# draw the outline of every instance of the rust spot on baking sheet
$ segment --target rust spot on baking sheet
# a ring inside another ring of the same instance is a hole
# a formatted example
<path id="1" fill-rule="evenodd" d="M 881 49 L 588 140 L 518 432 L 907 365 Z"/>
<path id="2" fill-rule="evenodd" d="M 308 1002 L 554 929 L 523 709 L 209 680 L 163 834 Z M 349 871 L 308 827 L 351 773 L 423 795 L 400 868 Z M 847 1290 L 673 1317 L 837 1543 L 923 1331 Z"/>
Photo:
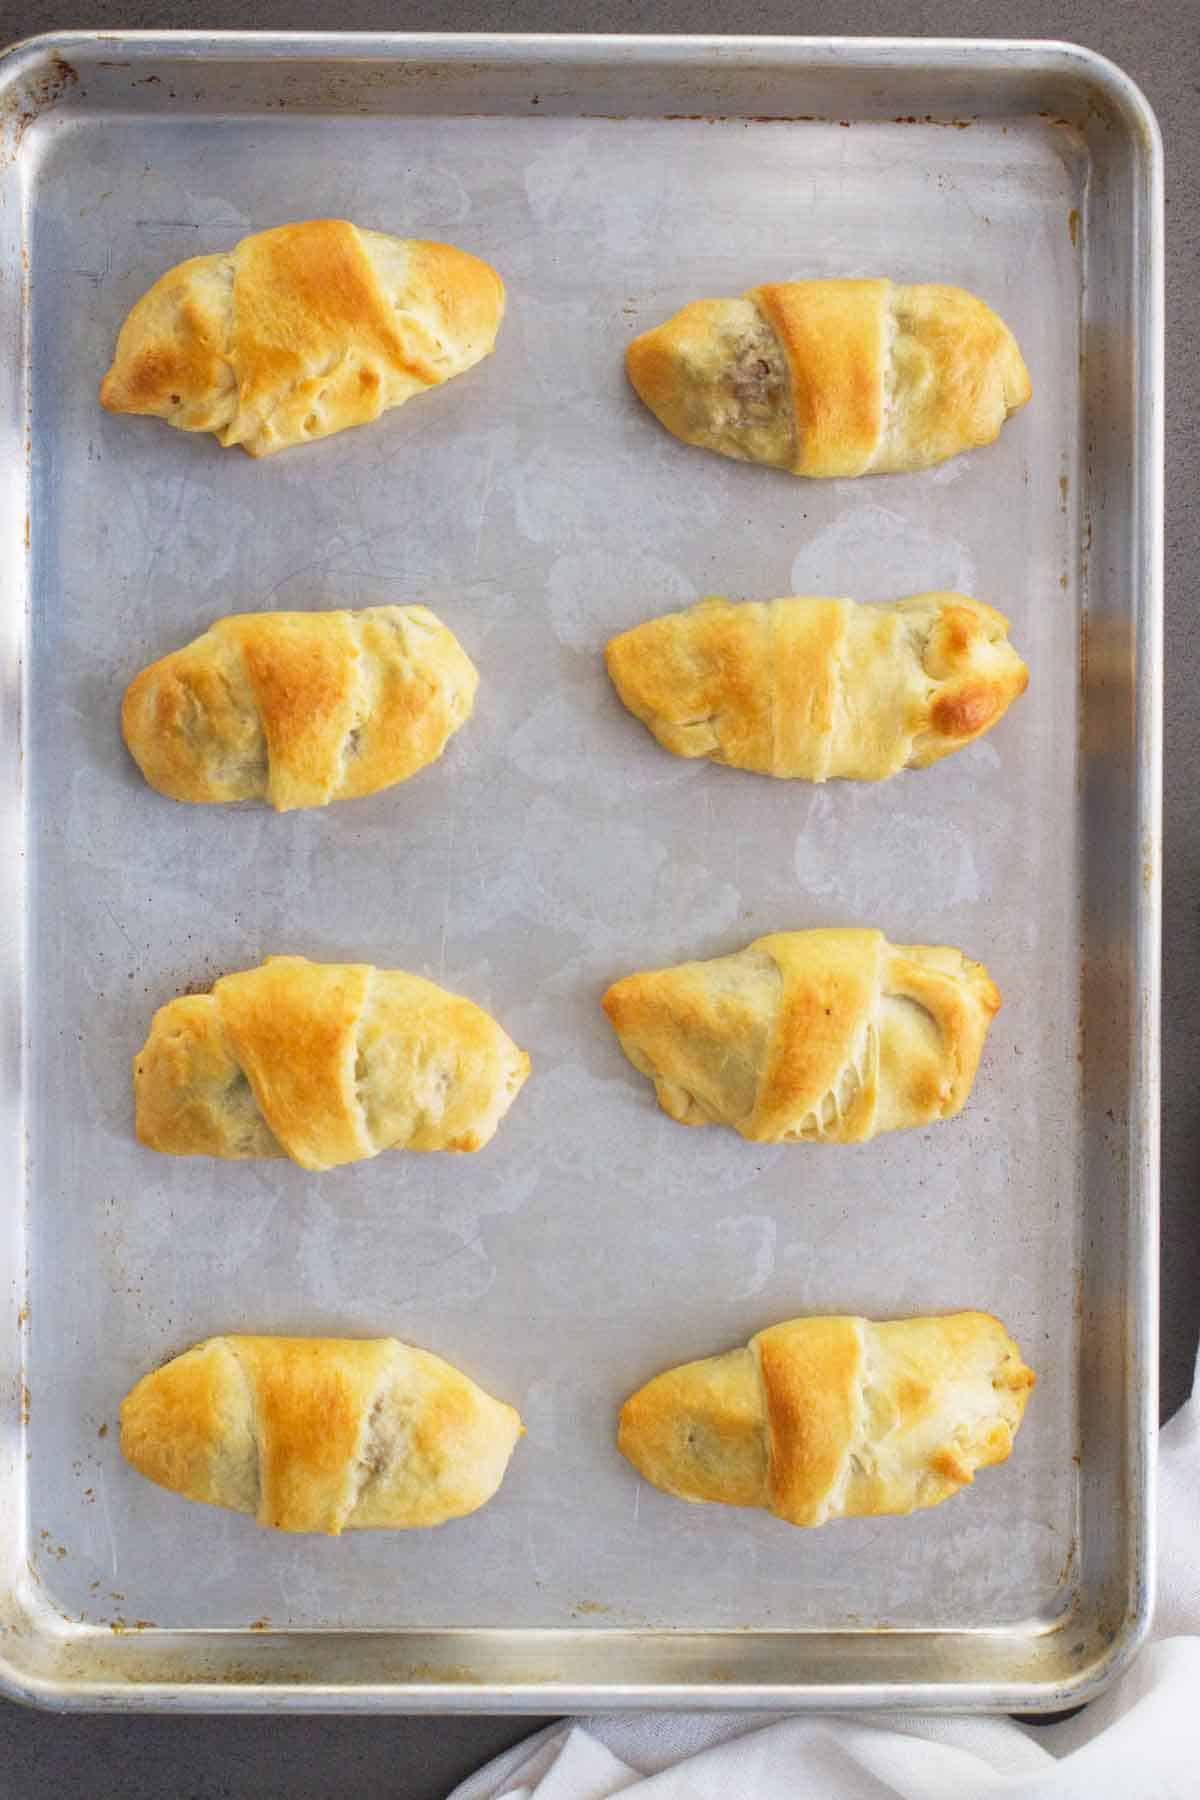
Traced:
<path id="1" fill-rule="evenodd" d="M 899 124 L 924 125 L 944 129 L 964 130 L 970 128 L 976 121 L 972 119 L 955 118 L 943 119 L 930 115 L 898 115 L 891 122 Z"/>
<path id="2" fill-rule="evenodd" d="M 20 1386 L 20 1396 L 19 1417 L 21 1425 L 28 1424 L 31 1410 L 31 1394 L 28 1386 L 23 1380 Z"/>
<path id="3" fill-rule="evenodd" d="M 18 89 L 0 110 L 0 156 L 10 162 L 15 159 L 27 130 L 44 113 L 60 102 L 68 91 L 79 84 L 78 71 L 57 52 L 52 52 L 45 67 L 25 85 Z"/>
<path id="4" fill-rule="evenodd" d="M 665 122 L 702 122 L 707 124 L 726 123 L 740 123 L 744 125 L 763 124 L 830 123 L 830 119 L 817 115 L 761 115 L 686 113 L 660 115 Z M 850 122 L 840 121 L 846 125 Z"/>
<path id="5" fill-rule="evenodd" d="M 27 510 L 24 519 L 24 546 L 27 551 L 30 549 L 31 541 L 31 532 L 30 515 Z"/>
<path id="6" fill-rule="evenodd" d="M 249 1630 L 255 1632 L 263 1632 L 271 1629 L 269 1618 L 263 1617 L 250 1623 Z"/>
<path id="7" fill-rule="evenodd" d="M 1071 208 L 1068 213 L 1068 230 L 1072 247 L 1077 246 L 1078 242 L 1080 219 L 1079 209 Z"/>
<path id="8" fill-rule="evenodd" d="M 29 1322 L 30 1312 L 28 1303 L 23 1303 L 18 1312 L 17 1318 L 18 1328 L 24 1327 Z"/>
<path id="9" fill-rule="evenodd" d="M 1065 473 L 1060 475 L 1058 483 L 1060 499 L 1060 511 L 1066 512 L 1067 508 L 1070 484 L 1068 475 Z"/>
<path id="10" fill-rule="evenodd" d="M 1073 1578 L 1078 1556 L 1078 1537 L 1076 1533 L 1072 1533 L 1062 1562 L 1055 1578 L 1055 1587 L 1061 1589 Z M 1077 1456 L 1074 1460 L 1078 1462 Z"/>
<path id="11" fill-rule="evenodd" d="M 586 1614 L 603 1614 L 611 1612 L 611 1606 L 594 1600 L 586 1600 L 577 1602 L 573 1610 L 577 1613 Z"/>
<path id="12" fill-rule="evenodd" d="M 107 1423 L 102 1423 L 98 1429 L 97 1436 L 100 1439 L 104 1439 L 108 1434 L 109 1427 Z"/>

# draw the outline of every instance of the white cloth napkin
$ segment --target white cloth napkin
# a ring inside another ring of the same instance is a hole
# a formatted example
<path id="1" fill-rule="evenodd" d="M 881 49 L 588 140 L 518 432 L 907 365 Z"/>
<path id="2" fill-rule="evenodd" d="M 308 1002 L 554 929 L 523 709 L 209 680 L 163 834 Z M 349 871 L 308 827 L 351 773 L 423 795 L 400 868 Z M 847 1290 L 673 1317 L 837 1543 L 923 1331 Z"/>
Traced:
<path id="1" fill-rule="evenodd" d="M 498 1758 L 457 1788 L 450 1800 L 606 1800 L 617 1793 L 636 1800 L 972 1800 L 1200 1800 L 1200 1367 L 1191 1401 L 1161 1432 L 1159 1468 L 1159 1592 L 1154 1639 L 1112 1689 L 1074 1718 L 1046 1727 L 1026 1727 L 1006 1718 L 907 1715 L 615 1714 L 550 1727 Z"/>

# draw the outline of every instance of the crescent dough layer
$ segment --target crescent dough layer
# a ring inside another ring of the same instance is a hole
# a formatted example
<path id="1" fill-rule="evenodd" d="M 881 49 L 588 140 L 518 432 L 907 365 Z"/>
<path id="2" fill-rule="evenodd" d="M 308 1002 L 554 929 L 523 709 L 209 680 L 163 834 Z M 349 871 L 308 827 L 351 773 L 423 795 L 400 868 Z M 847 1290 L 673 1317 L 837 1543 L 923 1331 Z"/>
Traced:
<path id="1" fill-rule="evenodd" d="M 905 286 L 878 279 L 804 281 L 760 286 L 739 299 L 697 300 L 628 345 L 628 375 L 639 396 L 667 429 L 684 441 L 737 459 L 769 464 L 803 477 L 841 477 L 918 470 L 995 439 L 1007 417 L 1027 402 L 1033 390 L 1012 331 L 982 300 L 957 287 L 929 284 Z"/>
<path id="2" fill-rule="evenodd" d="M 934 592 L 878 607 L 845 599 L 798 597 L 739 604 L 717 597 L 646 622 L 610 640 L 606 652 L 607 668 L 623 702 L 669 751 L 783 778 L 881 780 L 905 768 L 924 768 L 988 731 L 1026 687 L 1029 671 L 1007 639 L 1008 622 L 999 612 L 963 594 Z"/>
<path id="3" fill-rule="evenodd" d="M 984 967 L 949 947 L 892 945 L 877 929 L 827 929 L 771 934 L 732 955 L 629 976 L 611 986 L 602 1002 L 628 1060 L 654 1082 L 659 1105 L 673 1118 L 687 1125 L 726 1124 L 751 1141 L 849 1143 L 868 1139 L 882 1131 L 920 1126 L 957 1114 L 970 1093 L 987 1031 L 1002 998 Z"/>
<path id="4" fill-rule="evenodd" d="M 221 978 L 209 994 L 181 996 L 159 1009 L 133 1066 L 137 1135 L 144 1145 L 166 1153 L 230 1158 L 289 1156 L 307 1169 L 320 1170 L 371 1157 L 387 1149 L 476 1151 L 490 1140 L 529 1073 L 529 1059 L 489 1015 L 473 1003 L 413 974 L 354 964 L 318 964 L 295 956 L 275 956 L 258 968 Z"/>
<path id="5" fill-rule="evenodd" d="M 849 1316 L 794 1319 L 759 1332 L 745 1347 L 665 1371 L 631 1396 L 621 1411 L 618 1446 L 646 1479 L 678 1498 L 764 1508 L 796 1526 L 816 1526 L 838 1517 L 904 1513 L 938 1504 L 972 1481 L 975 1470 L 1007 1459 L 1035 1379 L 1001 1322 L 986 1313 L 965 1312 L 947 1316 L 880 1323 Z"/>
<path id="6" fill-rule="evenodd" d="M 129 686 L 123 702 L 122 729 L 127 745 L 151 787 L 175 800 L 205 803 L 266 799 L 280 812 L 365 795 L 407 779 L 440 755 L 450 737 L 471 715 L 479 675 L 456 639 L 434 614 L 422 606 L 382 606 L 355 611 L 243 614 L 220 619 L 202 636 L 144 669 Z"/>
<path id="7" fill-rule="evenodd" d="M 101 404 L 109 411 L 159 416 L 181 430 L 213 432 L 223 446 L 239 445 L 256 458 L 366 422 L 473 366 L 492 350 L 504 309 L 504 283 L 487 263 L 451 245 L 390 236 L 332 218 L 285 225 L 244 238 L 230 251 L 190 259 L 168 270 L 135 305 L 120 330 L 113 362 L 100 387 Z"/>
<path id="8" fill-rule="evenodd" d="M 440 1358 L 389 1338 L 372 1340 L 225 1336 L 210 1338 L 138 1381 L 121 1407 L 121 1449 L 132 1466 L 148 1479 L 187 1498 L 252 1514 L 259 1524 L 287 1531 L 338 1534 L 344 1529 L 429 1527 L 476 1510 L 496 1493 L 522 1427 L 519 1415 Z"/>

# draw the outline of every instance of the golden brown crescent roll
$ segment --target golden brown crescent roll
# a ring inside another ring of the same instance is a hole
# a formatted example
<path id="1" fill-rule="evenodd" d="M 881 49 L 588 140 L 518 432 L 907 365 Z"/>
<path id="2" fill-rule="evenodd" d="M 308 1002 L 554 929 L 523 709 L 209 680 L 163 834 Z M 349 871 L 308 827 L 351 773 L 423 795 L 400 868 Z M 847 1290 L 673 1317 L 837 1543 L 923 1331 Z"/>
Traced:
<path id="1" fill-rule="evenodd" d="M 642 624 L 608 642 L 607 668 L 623 702 L 669 751 L 767 774 L 819 782 L 836 777 L 878 781 L 904 768 L 923 768 L 970 742 L 995 724 L 1026 685 L 1029 671 L 1007 639 L 1008 622 L 999 612 L 963 594 L 930 592 L 881 607 L 845 599 L 789 598 L 736 604 L 717 596 Z"/>
<path id="2" fill-rule="evenodd" d="M 101 404 L 110 411 L 154 415 L 183 430 L 213 432 L 224 447 L 238 444 L 256 458 L 363 423 L 464 371 L 491 352 L 504 311 L 504 283 L 487 263 L 451 245 L 390 236 L 333 218 L 288 224 L 243 238 L 232 251 L 192 258 L 168 270 L 132 308 L 118 336 L 114 360 L 100 387 Z"/>
<path id="3" fill-rule="evenodd" d="M 802 281 L 756 287 L 739 299 L 700 300 L 689 304 L 662 325 L 637 337 L 627 349 L 627 369 L 635 390 L 668 430 L 685 442 L 808 477 L 845 477 L 921 469 L 995 439 L 1006 418 L 1030 398 L 1031 382 L 1012 332 L 983 301 L 957 287 L 927 284 L 904 286 L 883 279 Z"/>
<path id="4" fill-rule="evenodd" d="M 128 1461 L 145 1477 L 188 1498 L 253 1514 L 259 1524 L 287 1531 L 338 1534 L 344 1529 L 429 1527 L 474 1511 L 496 1493 L 522 1427 L 519 1415 L 438 1357 L 390 1338 L 363 1340 L 221 1335 L 205 1341 L 138 1381 L 121 1406 L 121 1448 Z"/>
<path id="5" fill-rule="evenodd" d="M 667 1370 L 628 1399 L 620 1415 L 619 1448 L 649 1482 L 681 1499 L 765 1508 L 795 1526 L 816 1526 L 838 1517 L 905 1513 L 939 1504 L 973 1479 L 975 1470 L 1007 1459 L 1035 1377 L 1001 1323 L 987 1313 L 965 1312 L 947 1316 L 878 1323 L 850 1315 L 796 1319 L 762 1330 L 743 1348 Z"/>
<path id="6" fill-rule="evenodd" d="M 199 638 L 144 669 L 128 687 L 121 712 L 124 739 L 150 786 L 176 800 L 206 803 L 266 799 L 280 812 L 365 795 L 406 779 L 440 755 L 448 739 L 470 715 L 478 682 L 477 671 L 450 630 L 422 606 L 381 606 L 353 612 L 243 614 L 221 619 Z"/>
<path id="7" fill-rule="evenodd" d="M 625 977 L 608 989 L 602 1004 L 631 1063 L 654 1081 L 659 1105 L 673 1118 L 687 1125 L 726 1124 L 753 1141 L 849 1143 L 868 1139 L 883 1131 L 920 1126 L 958 1113 L 969 1095 L 987 1031 L 1002 999 L 984 967 L 953 948 L 894 945 L 874 929 L 821 929 L 764 935 L 736 954 Z"/>
<path id="8" fill-rule="evenodd" d="M 394 1149 L 476 1151 L 490 1140 L 529 1073 L 530 1061 L 486 1011 L 416 975 L 359 964 L 318 964 L 297 956 L 272 956 L 261 967 L 219 978 L 211 992 L 178 997 L 156 1011 L 147 1041 L 133 1062 L 137 1136 L 147 1147 L 172 1154 L 239 1158 L 288 1156 L 307 1169 L 322 1170 Z"/>

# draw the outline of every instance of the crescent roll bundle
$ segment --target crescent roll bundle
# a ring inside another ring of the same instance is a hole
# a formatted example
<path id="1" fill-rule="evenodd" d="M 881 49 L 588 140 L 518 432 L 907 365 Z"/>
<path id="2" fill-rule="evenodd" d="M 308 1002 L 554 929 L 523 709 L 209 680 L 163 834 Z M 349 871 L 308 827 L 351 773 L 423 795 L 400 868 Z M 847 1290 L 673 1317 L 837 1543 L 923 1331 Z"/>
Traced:
<path id="1" fill-rule="evenodd" d="M 622 700 L 665 748 L 682 757 L 700 757 L 778 777 L 822 782 L 837 777 L 879 781 L 904 768 L 924 768 L 991 729 L 1027 685 L 1028 669 L 1007 639 L 1008 622 L 999 612 L 964 594 L 929 592 L 880 607 L 842 599 L 798 597 L 736 604 L 718 597 L 643 623 L 608 642 L 607 668 Z"/>
<path id="2" fill-rule="evenodd" d="M 938 1504 L 972 1481 L 976 1469 L 1006 1460 L 1036 1377 L 1001 1323 L 986 1313 L 964 1312 L 955 1315 L 879 1323 L 856 1317 L 799 1318 L 762 1330 L 743 1348 L 667 1370 L 628 1399 L 620 1415 L 619 1448 L 648 1481 L 681 1499 L 763 1508 L 797 1526 L 816 1526 L 838 1517 L 906 1513 Z"/>
<path id="3" fill-rule="evenodd" d="M 984 967 L 949 947 L 891 945 L 878 929 L 823 929 L 766 935 L 732 955 L 629 976 L 610 987 L 602 1002 L 628 1060 L 654 1081 L 659 1106 L 683 1125 L 726 1124 L 753 1141 L 848 1143 L 950 1117 L 961 1109 L 970 1091 L 989 1025 L 1002 999 Z"/>
<path id="4" fill-rule="evenodd" d="M 878 279 L 802 281 L 759 286 L 738 299 L 697 300 L 628 345 L 628 375 L 639 396 L 667 429 L 684 441 L 734 458 L 776 466 L 804 477 L 845 477 L 922 469 L 996 438 L 1005 420 L 1031 397 L 1030 379 L 1011 330 L 982 300 L 957 287 L 927 284 L 907 286 Z"/>
<path id="5" fill-rule="evenodd" d="M 146 1478 L 187 1498 L 252 1514 L 259 1524 L 287 1531 L 338 1534 L 344 1529 L 429 1527 L 476 1510 L 496 1493 L 522 1427 L 519 1415 L 439 1357 L 388 1338 L 373 1340 L 224 1336 L 206 1340 L 138 1381 L 121 1406 L 121 1448 L 128 1462 Z"/>
<path id="6" fill-rule="evenodd" d="M 181 430 L 213 432 L 224 447 L 239 445 L 256 458 L 363 423 L 464 371 L 491 352 L 504 313 L 504 283 L 487 263 L 453 246 L 387 235 L 332 218 L 284 225 L 246 237 L 230 251 L 192 258 L 168 270 L 133 307 L 118 336 L 114 360 L 100 387 L 100 401 L 108 411 L 156 415 Z"/>
<path id="7" fill-rule="evenodd" d="M 124 698 L 121 730 L 149 785 L 175 800 L 206 803 L 266 799 L 280 812 L 361 796 L 403 781 L 439 756 L 449 738 L 471 714 L 479 674 L 452 633 L 423 606 L 382 606 L 354 611 L 243 614 L 221 619 L 196 640 L 147 667 L 131 683 Z"/>
<path id="8" fill-rule="evenodd" d="M 392 1149 L 476 1151 L 490 1140 L 529 1073 L 529 1060 L 486 1011 L 416 975 L 359 964 L 318 964 L 296 956 L 274 956 L 258 968 L 222 977 L 209 993 L 177 997 L 159 1009 L 133 1066 L 137 1134 L 143 1145 L 172 1154 L 240 1158 L 288 1156 L 308 1170 L 323 1170 Z"/>

